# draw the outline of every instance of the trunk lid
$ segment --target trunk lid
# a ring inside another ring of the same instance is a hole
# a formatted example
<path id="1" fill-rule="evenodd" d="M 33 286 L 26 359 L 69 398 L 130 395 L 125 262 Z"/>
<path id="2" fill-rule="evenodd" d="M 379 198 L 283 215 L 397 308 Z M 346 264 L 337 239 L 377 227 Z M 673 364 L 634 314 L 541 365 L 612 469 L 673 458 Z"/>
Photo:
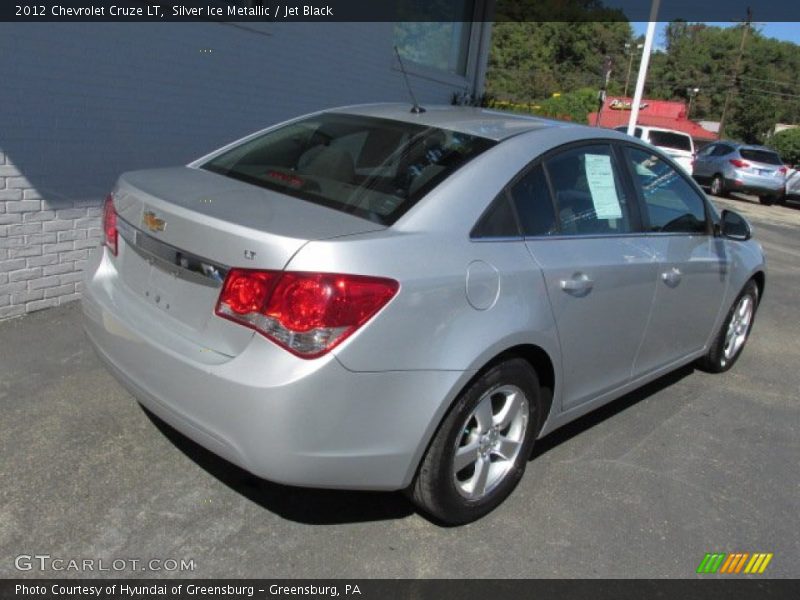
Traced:
<path id="1" fill-rule="evenodd" d="M 214 351 L 233 356 L 242 350 L 253 335 L 251 330 L 215 316 L 214 310 L 224 276 L 230 267 L 281 270 L 306 242 L 384 229 L 381 225 L 341 212 L 196 168 L 180 167 L 127 173 L 121 176 L 114 193 L 120 237 L 120 251 L 116 259 L 117 269 L 128 293 L 135 294 L 152 307 L 154 317 L 183 336 Z"/>

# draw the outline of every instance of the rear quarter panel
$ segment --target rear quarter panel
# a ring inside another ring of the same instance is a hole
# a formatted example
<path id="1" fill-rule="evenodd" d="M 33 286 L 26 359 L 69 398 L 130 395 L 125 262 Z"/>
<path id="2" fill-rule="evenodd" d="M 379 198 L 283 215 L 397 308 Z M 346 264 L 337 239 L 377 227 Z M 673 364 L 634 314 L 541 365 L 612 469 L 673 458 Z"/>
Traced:
<path id="1" fill-rule="evenodd" d="M 331 241 L 312 242 L 305 246 L 290 263 L 289 269 L 334 271 L 389 277 L 401 282 L 398 294 L 382 311 L 333 352 L 346 368 L 356 371 L 423 370 L 464 370 L 479 369 L 495 355 L 512 346 L 523 343 L 539 345 L 552 357 L 558 356 L 558 343 L 552 314 L 541 274 L 534 264 L 522 241 L 492 242 L 471 242 L 464 234 L 445 237 L 408 233 L 384 236 L 366 235 Z M 487 289 L 488 309 L 475 308 L 467 298 L 467 276 L 470 265 L 478 261 L 483 263 L 481 271 L 487 273 L 483 286 Z"/>

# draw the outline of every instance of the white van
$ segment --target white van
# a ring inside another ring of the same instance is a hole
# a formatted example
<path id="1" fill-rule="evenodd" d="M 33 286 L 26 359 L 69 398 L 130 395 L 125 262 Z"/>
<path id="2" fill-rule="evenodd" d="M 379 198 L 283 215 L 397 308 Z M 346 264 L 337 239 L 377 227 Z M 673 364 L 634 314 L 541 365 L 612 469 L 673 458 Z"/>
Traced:
<path id="1" fill-rule="evenodd" d="M 636 126 L 634 132 L 635 136 L 657 147 L 667 154 L 689 174 L 692 175 L 695 147 L 691 136 L 683 132 L 668 129 L 646 126 Z M 627 132 L 627 126 L 621 126 L 614 129 L 623 133 Z"/>

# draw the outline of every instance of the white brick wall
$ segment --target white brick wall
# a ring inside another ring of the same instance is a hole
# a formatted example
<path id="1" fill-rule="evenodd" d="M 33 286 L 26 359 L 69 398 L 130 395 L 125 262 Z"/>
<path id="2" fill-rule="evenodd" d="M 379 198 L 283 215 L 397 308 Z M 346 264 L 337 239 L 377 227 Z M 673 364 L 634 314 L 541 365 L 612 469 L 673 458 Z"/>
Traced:
<path id="1" fill-rule="evenodd" d="M 251 131 L 292 116 L 330 106 L 375 101 L 406 101 L 408 97 L 400 73 L 393 68 L 392 23 L 273 23 L 236 25 L 211 23 L 132 24 L 128 23 L 0 23 L 0 199 L 0 320 L 79 299 L 82 271 L 91 249 L 99 244 L 102 200 L 121 171 L 182 164 Z M 446 83 L 411 75 L 416 95 L 422 103 L 448 103 L 452 92 L 465 88 L 467 82 Z"/>

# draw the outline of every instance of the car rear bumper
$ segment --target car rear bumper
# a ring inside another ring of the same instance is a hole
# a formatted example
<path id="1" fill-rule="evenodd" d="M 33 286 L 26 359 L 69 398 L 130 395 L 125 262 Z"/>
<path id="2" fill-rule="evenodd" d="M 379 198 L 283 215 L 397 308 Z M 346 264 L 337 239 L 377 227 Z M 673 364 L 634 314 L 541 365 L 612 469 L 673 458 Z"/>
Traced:
<path id="1" fill-rule="evenodd" d="M 781 179 L 772 177 L 763 177 L 737 171 L 735 171 L 727 177 L 726 188 L 730 191 L 755 194 L 756 195 L 768 195 L 779 196 L 783 194 L 785 186 L 785 182 Z"/>
<path id="2" fill-rule="evenodd" d="M 357 489 L 400 489 L 411 483 L 418 461 L 446 406 L 470 372 L 450 371 L 401 371 L 366 373 L 347 371 L 332 354 L 315 360 L 299 359 L 256 334 L 240 355 L 229 357 L 201 347 L 164 327 L 156 309 L 125 290 L 106 251 L 96 253 L 87 271 L 83 305 L 86 334 L 112 372 L 145 407 L 191 439 L 233 463 L 261 477 L 281 483 L 306 486 Z"/>

